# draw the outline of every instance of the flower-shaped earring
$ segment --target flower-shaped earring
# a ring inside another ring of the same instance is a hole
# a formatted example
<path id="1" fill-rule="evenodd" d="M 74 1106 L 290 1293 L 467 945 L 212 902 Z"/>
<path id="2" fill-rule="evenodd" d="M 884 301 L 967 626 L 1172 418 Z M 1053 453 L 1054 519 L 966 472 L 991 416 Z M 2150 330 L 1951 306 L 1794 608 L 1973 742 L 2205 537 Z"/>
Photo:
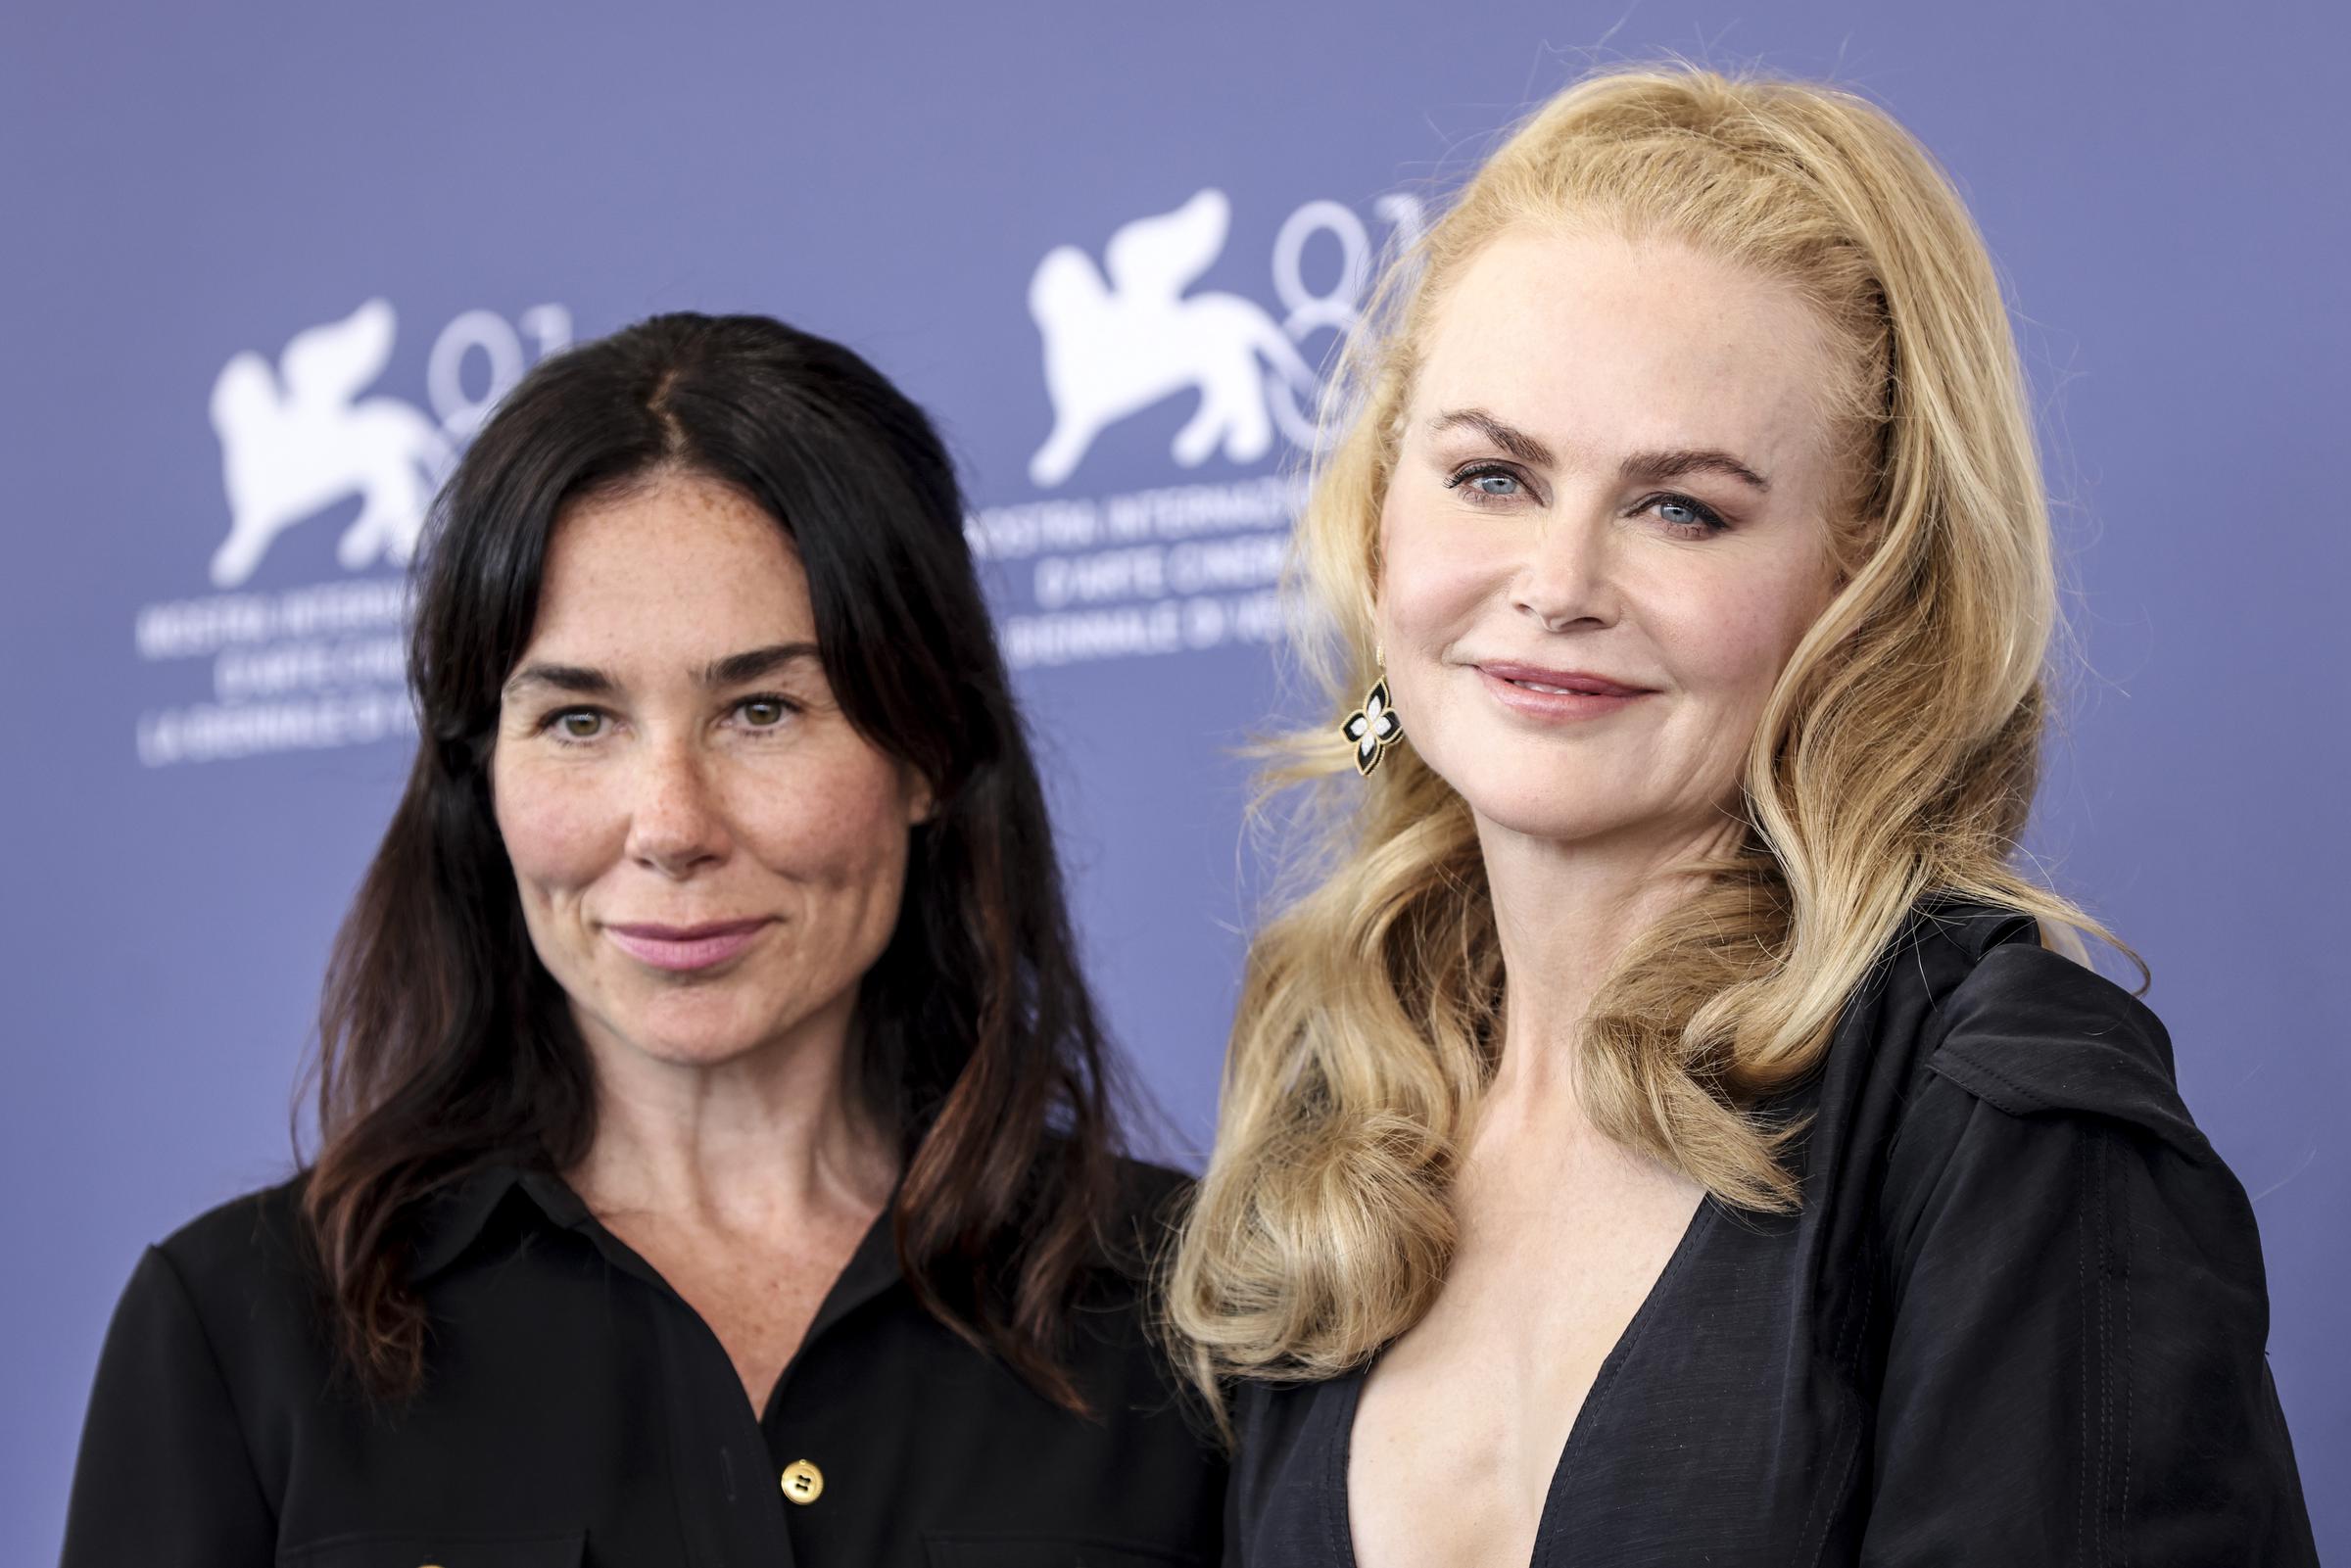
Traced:
<path id="1" fill-rule="evenodd" d="M 1368 776 L 1379 764 L 1388 748 L 1403 737 L 1403 727 L 1393 708 L 1383 673 L 1368 691 L 1362 707 L 1350 715 L 1341 727 L 1343 736 L 1356 746 L 1355 761 L 1361 776 Z"/>

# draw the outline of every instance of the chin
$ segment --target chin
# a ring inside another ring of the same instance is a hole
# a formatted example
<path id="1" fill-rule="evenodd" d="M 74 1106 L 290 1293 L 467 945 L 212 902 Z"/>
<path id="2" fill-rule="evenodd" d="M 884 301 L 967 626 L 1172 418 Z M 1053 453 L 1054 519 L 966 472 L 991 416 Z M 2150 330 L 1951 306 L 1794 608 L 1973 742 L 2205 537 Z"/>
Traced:
<path id="1" fill-rule="evenodd" d="M 713 1068 L 754 1053 L 759 1043 L 755 1038 L 731 1033 L 723 1035 L 640 1036 L 636 1042 L 646 1054 L 673 1067 Z"/>
<path id="2" fill-rule="evenodd" d="M 666 1004 L 615 1011 L 606 1015 L 609 1025 L 623 1042 L 648 1058 L 678 1067 L 715 1067 L 753 1052 L 771 1034 L 765 1020 L 746 1017 L 743 1009 L 710 1003 L 724 1001 L 716 996 L 661 998 Z"/>
<path id="3" fill-rule="evenodd" d="M 1565 844 L 1602 838 L 1632 825 L 1620 815 L 1570 806 L 1555 795 L 1502 793 L 1483 799 L 1471 797 L 1472 811 L 1485 823 L 1518 836 Z"/>
<path id="4" fill-rule="evenodd" d="M 1644 855 L 1704 853 L 1741 821 L 1735 808 L 1706 805 L 1703 794 L 1690 801 L 1646 788 L 1637 794 L 1623 781 L 1576 769 L 1529 767 L 1523 770 L 1496 771 L 1471 782 L 1471 788 L 1456 786 L 1484 828 L 1496 829 L 1520 837 L 1562 845 L 1640 847 Z"/>
<path id="5" fill-rule="evenodd" d="M 745 1055 L 756 1048 L 757 1039 L 734 1030 L 682 1029 L 648 1024 L 635 1021 L 614 1021 L 619 1026 L 611 1031 L 621 1045 L 644 1059 L 678 1068 L 715 1068 Z"/>
<path id="6" fill-rule="evenodd" d="M 1601 785 L 1589 770 L 1556 753 L 1511 756 L 1511 748 L 1495 748 L 1475 770 L 1453 770 L 1429 763 L 1463 799 L 1482 822 L 1518 835 L 1564 842 L 1597 837 L 1631 825 L 1634 819 L 1623 810 L 1619 788 Z"/>

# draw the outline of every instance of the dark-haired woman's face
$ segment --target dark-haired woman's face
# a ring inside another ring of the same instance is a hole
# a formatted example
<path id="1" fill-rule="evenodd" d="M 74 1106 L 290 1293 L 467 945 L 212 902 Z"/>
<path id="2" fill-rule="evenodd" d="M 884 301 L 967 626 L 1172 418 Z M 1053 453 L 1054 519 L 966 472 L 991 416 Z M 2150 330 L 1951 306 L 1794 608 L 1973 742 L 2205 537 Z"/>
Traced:
<path id="1" fill-rule="evenodd" d="M 684 1066 L 715 1066 L 767 1047 L 840 1038 L 862 975 L 887 946 L 900 908 L 911 828 L 930 808 L 913 773 L 859 735 L 835 703 L 819 659 L 807 582 L 796 554 L 775 520 L 740 492 L 698 476 L 666 474 L 568 508 L 552 538 L 532 639 L 505 686 L 492 771 L 496 814 L 535 950 L 570 998 L 576 1021 L 600 1061 L 618 1051 Z"/>

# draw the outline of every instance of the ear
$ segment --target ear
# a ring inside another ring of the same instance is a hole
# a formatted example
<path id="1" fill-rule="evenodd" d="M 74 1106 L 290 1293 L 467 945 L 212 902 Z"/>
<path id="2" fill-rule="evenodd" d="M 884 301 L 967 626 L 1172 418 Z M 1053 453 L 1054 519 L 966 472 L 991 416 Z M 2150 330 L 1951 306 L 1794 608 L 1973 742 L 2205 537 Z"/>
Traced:
<path id="1" fill-rule="evenodd" d="M 938 804 L 932 786 L 919 771 L 910 765 L 901 764 L 901 792 L 906 803 L 908 828 L 922 826 L 934 820 L 937 814 Z"/>

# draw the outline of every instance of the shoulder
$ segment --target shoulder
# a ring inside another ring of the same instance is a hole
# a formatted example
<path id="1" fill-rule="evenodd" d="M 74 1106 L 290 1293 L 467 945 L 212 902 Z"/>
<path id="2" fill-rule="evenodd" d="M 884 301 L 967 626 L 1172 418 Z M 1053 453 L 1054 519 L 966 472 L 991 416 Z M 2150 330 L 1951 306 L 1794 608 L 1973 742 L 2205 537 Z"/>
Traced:
<path id="1" fill-rule="evenodd" d="M 1127 1156 L 1116 1160 L 1117 1180 L 1116 1216 L 1122 1219 L 1150 1219 L 1170 1217 L 1188 1202 L 1197 1177 L 1175 1167 Z"/>
<path id="2" fill-rule="evenodd" d="M 107 1452 L 134 1451 L 151 1440 L 164 1446 L 253 1445 L 269 1432 L 283 1432 L 282 1414 L 312 1405 L 330 1374 L 330 1352 L 320 1299 L 300 1234 L 299 1180 L 239 1197 L 200 1215 L 143 1252 L 120 1294 L 107 1333 L 91 1397 L 90 1427 L 108 1432 Z M 151 1429 L 163 1438 L 132 1440 L 120 1434 Z"/>
<path id="3" fill-rule="evenodd" d="M 2161 1021 L 2138 998 L 2084 964 L 2039 945 L 2029 921 L 2018 934 L 1985 946 L 1934 1002 L 1916 1071 L 1898 1113 L 1878 1209 L 1900 1257 L 1940 1222 L 2026 1247 L 2047 1225 L 2087 1235 L 2135 1226 L 2145 1242 L 2159 1214 L 2171 1248 L 2194 1251 L 2257 1295 L 2261 1277 L 2256 1225 L 2244 1190 L 2195 1123 L 2176 1085 L 2172 1042 Z"/>
<path id="4" fill-rule="evenodd" d="M 2137 998 L 2084 964 L 2043 946 L 2035 917 L 2010 908 L 1939 897 L 1921 902 L 1901 927 L 1849 1005 L 1830 1053 L 1831 1102 L 1853 1104 L 1857 1125 L 1894 1133 L 1934 1084 L 1947 1085 L 2009 1117 L 2079 1115 L 2124 1120 L 2191 1152 L 2204 1146 L 2176 1090 L 2171 1041 L 2158 1018 Z"/>
<path id="5" fill-rule="evenodd" d="M 1169 1346 L 1161 1332 L 1158 1280 L 1195 1180 L 1178 1169 L 1122 1156 L 1115 1161 L 1114 1192 L 1097 1224 L 1096 1252 L 1073 1295 L 1063 1347 L 1088 1395 L 1102 1409 L 1168 1417 L 1175 1424 L 1169 1429 L 1190 1432 L 1190 1397 L 1169 1355 Z"/>
<path id="6" fill-rule="evenodd" d="M 318 1292 L 301 1213 L 301 1196 L 308 1177 L 300 1174 L 284 1182 L 239 1196 L 197 1216 L 151 1248 L 130 1289 L 177 1291 L 224 1355 L 244 1340 L 263 1346 L 313 1318 Z"/>
<path id="7" fill-rule="evenodd" d="M 1954 1161 L 1999 1146 L 2003 1156 L 2060 1160 L 2075 1143 L 2118 1138 L 2142 1157 L 2208 1173 L 2220 1166 L 2177 1092 L 2168 1032 L 2146 1005 L 2087 966 L 2041 945 L 2039 924 L 2024 911 L 1949 898 L 1923 900 L 1904 922 L 1847 1006 L 1803 1111 L 1813 1116 L 1804 1135 L 1814 1194 L 1858 1212 L 1902 1213 L 1945 1186 Z M 1999 1158 L 1983 1171 L 1988 1193 L 2000 1186 Z"/>
<path id="8" fill-rule="evenodd" d="M 2257 1222 L 2242 1186 L 2195 1126 L 2174 1084 L 2171 1040 L 2140 1000 L 2077 961 L 2039 946 L 2030 931 L 1980 951 L 1935 1004 L 1923 1062 L 1904 1103 L 1871 1217 L 1875 1242 L 1865 1288 L 1885 1287 L 1882 1472 L 1870 1525 L 1930 1548 L 2057 1519 L 2088 1520 L 2115 1558 L 2212 1561 L 2248 1559 L 2258 1533 L 2261 1561 L 2308 1560 L 2292 1453 L 2264 1358 L 2270 1311 Z M 2010 1504 L 1989 1518 L 1952 1477 L 1995 1477 Z"/>
<path id="9" fill-rule="evenodd" d="M 2178 1093 L 2171 1037 L 2155 1014 L 2135 996 L 2081 962 L 2039 945 L 2029 922 L 2019 937 L 1987 944 L 1939 1005 L 1924 1070 L 2010 1118 L 2087 1117 L 2130 1126 L 2195 1159 L 2211 1153 Z"/>
<path id="10" fill-rule="evenodd" d="M 156 1245 L 176 1268 L 196 1279 L 238 1274 L 298 1259 L 303 1251 L 301 1205 L 308 1178 L 306 1171 L 275 1185 L 245 1193 L 194 1217 Z"/>
<path id="11" fill-rule="evenodd" d="M 1105 1261 L 1113 1273 L 1130 1281 L 1146 1280 L 1175 1237 L 1196 1183 L 1193 1177 L 1175 1167 L 1137 1159 L 1120 1156 L 1115 1162 L 1112 1196 L 1102 1215 L 1101 1236 Z"/>

